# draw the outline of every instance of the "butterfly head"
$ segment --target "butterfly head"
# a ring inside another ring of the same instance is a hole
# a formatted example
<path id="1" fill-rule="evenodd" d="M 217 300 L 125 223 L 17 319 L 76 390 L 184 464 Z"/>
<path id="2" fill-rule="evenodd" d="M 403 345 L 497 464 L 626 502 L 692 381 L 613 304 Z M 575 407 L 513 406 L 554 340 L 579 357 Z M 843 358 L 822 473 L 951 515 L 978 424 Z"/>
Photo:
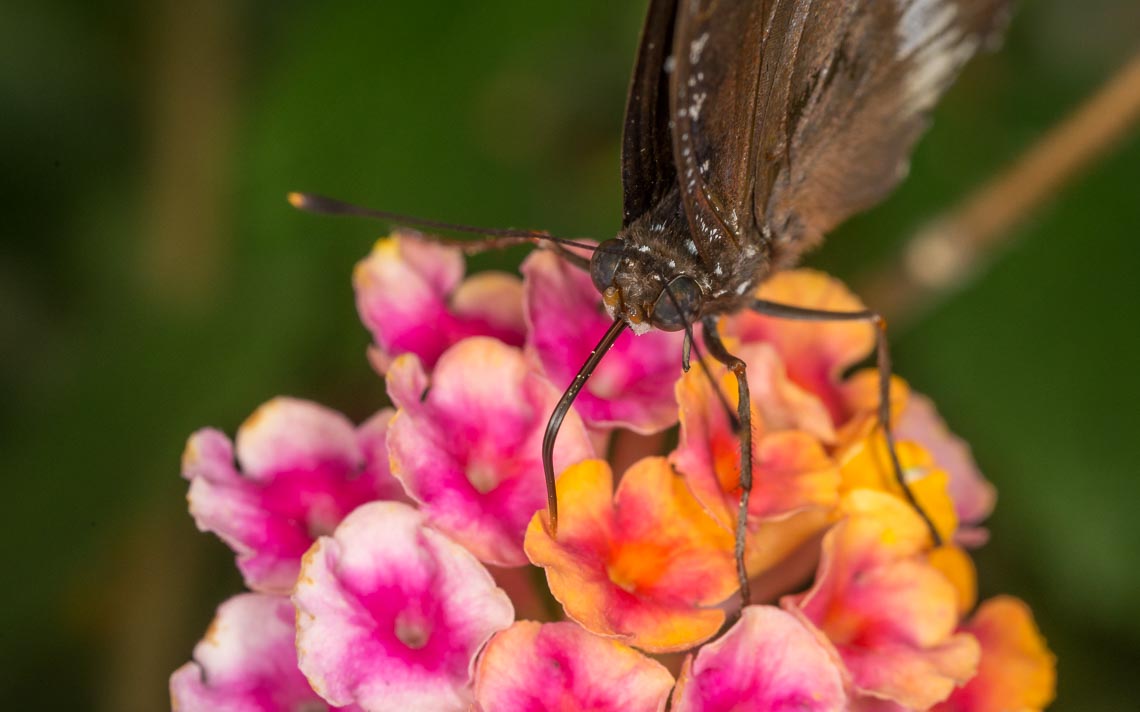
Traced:
<path id="1" fill-rule="evenodd" d="M 590 269 L 592 281 L 602 295 L 604 305 L 612 318 L 622 318 L 635 333 L 644 333 L 652 327 L 667 331 L 679 331 L 701 318 L 704 296 L 702 288 L 692 276 L 676 269 L 676 260 L 662 258 L 643 246 L 634 248 L 627 240 L 620 237 L 602 242 L 591 258 Z"/>

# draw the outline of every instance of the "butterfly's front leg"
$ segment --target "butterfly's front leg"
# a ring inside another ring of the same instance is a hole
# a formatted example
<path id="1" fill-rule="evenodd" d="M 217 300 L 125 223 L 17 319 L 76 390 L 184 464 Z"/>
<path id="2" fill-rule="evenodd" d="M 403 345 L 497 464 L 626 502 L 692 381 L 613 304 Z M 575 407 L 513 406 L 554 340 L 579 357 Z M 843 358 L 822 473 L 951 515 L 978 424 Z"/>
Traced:
<path id="1" fill-rule="evenodd" d="M 732 370 L 738 385 L 737 421 L 740 445 L 740 480 L 741 492 L 735 532 L 735 558 L 740 586 L 741 607 L 747 606 L 750 601 L 750 587 L 745 562 L 745 551 L 749 502 L 752 485 L 752 453 L 753 441 L 750 392 L 746 377 L 746 365 L 744 361 L 728 352 L 719 335 L 717 323 L 715 317 L 707 317 L 702 320 L 704 341 L 712 357 Z"/>

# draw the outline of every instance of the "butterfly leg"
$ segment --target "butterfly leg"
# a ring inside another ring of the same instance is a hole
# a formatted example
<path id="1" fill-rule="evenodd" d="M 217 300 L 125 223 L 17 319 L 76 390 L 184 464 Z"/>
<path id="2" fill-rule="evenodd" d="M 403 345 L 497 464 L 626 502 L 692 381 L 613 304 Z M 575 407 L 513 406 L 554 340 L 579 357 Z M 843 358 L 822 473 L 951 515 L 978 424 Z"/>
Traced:
<path id="1" fill-rule="evenodd" d="M 753 441 L 750 394 L 746 376 L 746 365 L 743 360 L 729 353 L 719 335 L 716 320 L 710 316 L 702 320 L 704 341 L 712 357 L 732 370 L 738 385 L 737 423 L 740 442 L 740 480 L 741 492 L 735 532 L 735 559 L 740 586 L 742 608 L 750 603 L 750 588 L 745 562 L 745 550 L 749 501 L 752 485 L 752 451 Z"/>
<path id="2" fill-rule="evenodd" d="M 757 299 L 749 307 L 754 311 L 765 316 L 800 321 L 868 321 L 875 326 L 877 366 L 879 377 L 879 396 L 878 419 L 884 433 L 895 477 L 909 503 L 922 518 L 929 530 L 935 546 L 941 545 L 942 539 L 932 520 L 918 502 L 907 481 L 899 459 L 891 426 L 890 395 L 892 366 L 887 337 L 887 322 L 881 315 L 872 310 L 845 312 L 804 308 Z"/>

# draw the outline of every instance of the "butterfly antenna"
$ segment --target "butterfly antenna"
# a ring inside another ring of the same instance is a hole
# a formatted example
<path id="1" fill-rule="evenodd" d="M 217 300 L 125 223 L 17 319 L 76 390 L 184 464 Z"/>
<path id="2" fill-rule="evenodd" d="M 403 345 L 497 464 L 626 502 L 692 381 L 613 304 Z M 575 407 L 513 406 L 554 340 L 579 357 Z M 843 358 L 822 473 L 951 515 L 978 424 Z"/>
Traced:
<path id="1" fill-rule="evenodd" d="M 563 246 L 595 251 L 599 247 L 588 243 L 556 237 L 540 231 L 490 228 L 485 228 L 451 223 L 373 209 L 313 193 L 290 192 L 287 197 L 289 203 L 299 210 L 317 214 L 361 217 L 420 228 L 482 235 L 491 239 L 476 243 L 457 241 L 457 245 L 468 248 L 489 249 L 516 244 L 534 244 L 544 241 Z"/>

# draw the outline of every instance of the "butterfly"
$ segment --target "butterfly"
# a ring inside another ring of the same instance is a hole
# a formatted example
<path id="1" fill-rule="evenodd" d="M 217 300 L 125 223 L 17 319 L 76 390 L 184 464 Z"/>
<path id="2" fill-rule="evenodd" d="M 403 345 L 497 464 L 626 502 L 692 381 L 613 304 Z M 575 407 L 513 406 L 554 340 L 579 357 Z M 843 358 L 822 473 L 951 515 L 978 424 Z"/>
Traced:
<path id="1" fill-rule="evenodd" d="M 318 196 L 293 194 L 295 206 L 319 212 L 364 215 L 427 227 L 483 233 L 486 247 L 516 240 L 549 244 L 589 273 L 613 322 L 552 413 L 542 446 L 551 528 L 556 534 L 558 509 L 552 451 L 561 422 L 596 366 L 624 329 L 641 334 L 653 328 L 686 332 L 685 367 L 697 324 L 708 354 L 735 372 L 739 393 L 735 422 L 741 436 L 741 491 L 735 553 L 743 601 L 748 601 L 748 579 L 744 569 L 745 528 L 752 480 L 750 402 L 744 362 L 730 353 L 717 332 L 717 317 L 747 309 L 786 319 L 868 321 L 878 325 L 879 415 L 898 482 L 937 540 L 940 536 L 907 487 L 890 432 L 890 360 L 883 321 L 874 311 L 828 312 L 772 303 L 754 297 L 756 289 L 770 274 L 793 264 L 845 218 L 878 203 L 905 177 L 913 147 L 927 127 L 932 108 L 973 55 L 996 44 L 1010 16 L 1010 0 L 651 0 L 638 48 L 626 106 L 621 152 L 623 219 L 618 235 L 597 245 L 588 261 L 566 247 L 582 245 L 537 232 L 470 228 L 361 208 Z"/>

